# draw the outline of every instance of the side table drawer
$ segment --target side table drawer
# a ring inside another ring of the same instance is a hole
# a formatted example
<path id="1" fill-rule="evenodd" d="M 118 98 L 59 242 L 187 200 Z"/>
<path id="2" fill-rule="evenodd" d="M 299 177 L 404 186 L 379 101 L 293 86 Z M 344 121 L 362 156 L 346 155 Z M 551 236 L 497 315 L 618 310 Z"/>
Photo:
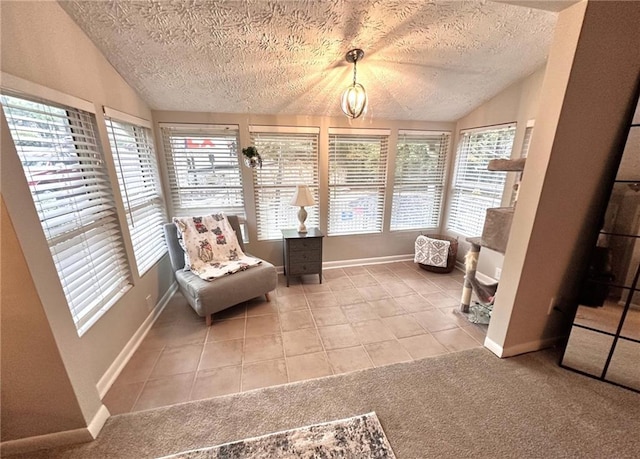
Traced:
<path id="1" fill-rule="evenodd" d="M 310 262 L 291 262 L 291 263 L 288 269 L 288 274 L 292 275 L 311 274 L 317 274 L 321 272 L 321 262 L 317 261 L 312 261 Z"/>
<path id="2" fill-rule="evenodd" d="M 288 248 L 291 252 L 302 251 L 321 251 L 322 241 L 320 238 L 309 238 L 307 239 L 292 239 L 288 241 Z"/>
<path id="3" fill-rule="evenodd" d="M 313 262 L 322 262 L 322 255 L 320 250 L 312 250 L 314 251 L 308 250 L 310 251 L 292 251 L 290 254 L 290 262 L 292 265 L 295 264 Z"/>

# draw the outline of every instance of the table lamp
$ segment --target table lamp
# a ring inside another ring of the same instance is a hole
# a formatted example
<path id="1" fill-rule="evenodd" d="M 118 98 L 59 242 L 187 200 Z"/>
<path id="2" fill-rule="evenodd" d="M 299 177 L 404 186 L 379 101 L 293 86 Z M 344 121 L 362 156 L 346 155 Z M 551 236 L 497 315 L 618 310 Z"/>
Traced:
<path id="1" fill-rule="evenodd" d="M 307 217 L 307 213 L 303 206 L 310 206 L 315 205 L 315 201 L 312 194 L 307 185 L 297 185 L 295 193 L 289 205 L 295 206 L 299 206 L 301 208 L 298 212 L 298 219 L 300 223 L 298 229 L 298 233 L 306 233 L 307 231 L 305 224 L 305 221 Z"/>

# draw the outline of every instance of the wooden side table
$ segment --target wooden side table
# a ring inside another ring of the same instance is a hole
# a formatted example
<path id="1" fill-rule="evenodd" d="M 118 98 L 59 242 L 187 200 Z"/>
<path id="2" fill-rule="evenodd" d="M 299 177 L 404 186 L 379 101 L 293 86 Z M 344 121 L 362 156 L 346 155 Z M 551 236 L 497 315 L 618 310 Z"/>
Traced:
<path id="1" fill-rule="evenodd" d="M 288 288 L 290 276 L 298 276 L 306 274 L 318 274 L 320 283 L 322 283 L 322 242 L 324 235 L 318 228 L 309 228 L 307 233 L 300 233 L 295 229 L 287 229 L 281 230 L 283 235 L 284 269 Z"/>

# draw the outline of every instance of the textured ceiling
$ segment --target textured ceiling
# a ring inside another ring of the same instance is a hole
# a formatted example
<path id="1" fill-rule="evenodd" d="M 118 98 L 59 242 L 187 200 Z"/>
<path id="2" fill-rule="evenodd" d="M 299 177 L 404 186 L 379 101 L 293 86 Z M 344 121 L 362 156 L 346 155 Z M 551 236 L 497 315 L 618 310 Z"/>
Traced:
<path id="1" fill-rule="evenodd" d="M 209 112 L 340 116 L 339 99 L 342 91 L 352 80 L 352 66 L 343 59 L 346 51 L 357 46 L 365 50 L 365 57 L 358 65 L 358 81 L 366 87 L 370 103 L 367 118 L 444 121 L 456 120 L 512 83 L 529 74 L 545 63 L 557 13 L 502 3 L 482 1 L 371 0 L 361 1 L 330 0 L 284 1 L 275 0 L 231 1 L 60 1 L 63 7 L 102 51 L 112 64 L 154 109 Z"/>

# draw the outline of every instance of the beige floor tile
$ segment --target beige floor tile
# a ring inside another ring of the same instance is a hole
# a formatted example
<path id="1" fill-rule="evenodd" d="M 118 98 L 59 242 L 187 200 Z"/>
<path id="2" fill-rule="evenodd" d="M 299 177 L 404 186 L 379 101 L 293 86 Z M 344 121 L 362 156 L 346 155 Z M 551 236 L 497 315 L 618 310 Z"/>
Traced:
<path id="1" fill-rule="evenodd" d="M 135 383 L 113 386 L 112 386 L 105 396 L 102 401 L 109 411 L 111 415 L 115 415 L 130 412 L 142 390 L 145 382 L 137 382 Z"/>
<path id="2" fill-rule="evenodd" d="M 277 360 L 272 360 L 243 365 L 242 374 L 242 391 L 282 384 L 286 384 L 288 380 L 285 359 L 279 359 Z"/>
<path id="3" fill-rule="evenodd" d="M 173 348 L 168 346 L 163 350 L 150 375 L 151 379 L 177 374 L 195 372 L 202 352 L 202 345 L 186 345 Z"/>
<path id="4" fill-rule="evenodd" d="M 399 339 L 401 346 L 406 350 L 407 350 L 413 359 L 419 359 L 448 353 L 448 350 L 432 336 L 429 334 L 418 335 Z"/>
<path id="5" fill-rule="evenodd" d="M 291 295 L 295 295 L 304 294 L 304 290 L 302 284 L 296 284 L 296 277 L 290 280 L 290 286 L 286 288 L 286 284 L 279 285 L 276 290 L 278 298 L 287 296 Z"/>
<path id="6" fill-rule="evenodd" d="M 325 348 L 326 350 L 358 346 L 360 342 L 358 337 L 352 328 L 349 324 L 345 324 L 341 325 L 336 325 L 328 327 L 323 327 L 317 328 Z"/>
<path id="7" fill-rule="evenodd" d="M 326 292 L 330 291 L 330 287 L 327 283 L 324 283 L 320 284 L 303 284 L 303 289 L 305 293 L 305 294 L 312 293 Z"/>
<path id="8" fill-rule="evenodd" d="M 327 285 L 330 287 L 331 291 L 337 292 L 341 292 L 345 290 L 355 289 L 355 286 L 349 277 L 341 277 L 339 278 L 332 278 L 327 280 Z"/>
<path id="9" fill-rule="evenodd" d="M 259 361 L 278 359 L 284 357 L 284 349 L 281 334 L 269 335 L 257 337 L 250 337 L 245 339 L 244 348 L 244 363 L 251 363 Z"/>
<path id="10" fill-rule="evenodd" d="M 196 375 L 191 394 L 190 400 L 196 400 L 236 393 L 240 392 L 240 387 L 242 371 L 242 367 L 239 365 L 200 371 Z"/>
<path id="11" fill-rule="evenodd" d="M 328 376 L 333 374 L 326 355 L 323 351 L 318 353 L 308 354 L 289 357 L 287 356 L 286 361 L 290 382 L 313 379 L 319 377 Z"/>
<path id="12" fill-rule="evenodd" d="M 229 319 L 242 318 L 246 317 L 246 303 L 241 303 L 243 304 L 236 305 L 225 309 L 221 311 L 214 314 L 213 317 L 214 320 L 222 320 Z"/>
<path id="13" fill-rule="evenodd" d="M 366 350 L 375 365 L 379 366 L 412 360 L 411 357 L 406 350 L 402 347 L 397 340 L 390 341 L 378 342 L 364 345 Z"/>
<path id="14" fill-rule="evenodd" d="M 192 387 L 195 373 L 186 373 L 147 381 L 141 393 L 132 410 L 137 411 L 166 406 L 187 401 Z"/>
<path id="15" fill-rule="evenodd" d="M 315 327 L 315 325 L 310 310 L 304 309 L 305 310 L 300 310 L 280 313 L 280 318 L 281 326 L 283 331 L 289 331 L 307 328 L 311 328 Z"/>
<path id="16" fill-rule="evenodd" d="M 203 370 L 228 366 L 240 365 L 242 363 L 243 349 L 243 339 L 238 339 L 236 340 L 214 342 L 209 342 L 205 344 L 200 362 L 197 370 Z"/>
<path id="17" fill-rule="evenodd" d="M 367 265 L 366 268 L 368 272 L 373 273 L 386 273 L 390 272 L 388 267 L 386 265 L 382 264 L 375 264 L 371 265 Z"/>
<path id="18" fill-rule="evenodd" d="M 143 382 L 147 380 L 161 353 L 161 349 L 153 349 L 149 350 L 140 350 L 136 351 L 113 384 L 115 386 L 139 382 Z"/>
<path id="19" fill-rule="evenodd" d="M 334 292 L 330 292 L 326 292 L 312 293 L 306 294 L 307 300 L 309 304 L 312 309 L 331 307 L 339 306 Z"/>
<path id="20" fill-rule="evenodd" d="M 329 361 L 335 373 L 343 373 L 360 370 L 373 367 L 373 364 L 367 353 L 361 345 L 356 347 L 346 348 L 327 351 Z"/>
<path id="21" fill-rule="evenodd" d="M 437 293 L 441 292 L 440 288 L 428 280 L 424 278 L 420 279 L 409 279 L 405 280 L 405 283 L 418 293 L 425 295 L 432 293 Z"/>
<path id="22" fill-rule="evenodd" d="M 291 356 L 318 352 L 323 350 L 321 341 L 317 331 L 314 327 L 313 329 L 305 329 L 286 332 L 283 333 L 283 341 L 285 353 L 287 357 Z"/>
<path id="23" fill-rule="evenodd" d="M 306 297 L 304 294 L 294 294 L 286 296 L 277 298 L 277 306 L 280 312 L 285 312 L 295 310 L 304 309 L 308 308 Z"/>
<path id="24" fill-rule="evenodd" d="M 446 330 L 432 333 L 434 337 L 450 351 L 459 351 L 482 346 L 478 342 L 463 330 L 459 328 L 454 329 Z"/>
<path id="25" fill-rule="evenodd" d="M 350 279 L 356 287 L 361 287 L 376 286 L 380 284 L 372 275 L 368 273 L 360 274 L 350 276 Z"/>
<path id="26" fill-rule="evenodd" d="M 388 292 L 380 285 L 373 285 L 375 286 L 359 287 L 358 286 L 358 290 L 365 300 L 370 301 L 376 300 L 388 297 L 390 296 Z"/>
<path id="27" fill-rule="evenodd" d="M 345 277 L 347 275 L 343 269 L 341 268 L 337 268 L 333 269 L 325 269 L 323 270 L 323 274 L 326 279 L 333 279 Z"/>
<path id="28" fill-rule="evenodd" d="M 391 331 L 384 325 L 380 319 L 376 319 L 363 322 L 354 323 L 352 326 L 362 344 L 366 344 L 383 341 L 395 339 L 395 338 Z"/>
<path id="29" fill-rule="evenodd" d="M 268 315 L 252 317 L 247 318 L 245 337 L 252 337 L 259 336 L 276 334 L 280 332 L 280 327 L 278 315 L 272 314 L 273 315 Z"/>
<path id="30" fill-rule="evenodd" d="M 438 278 L 430 279 L 433 283 L 443 290 L 450 289 L 462 289 L 462 281 L 460 280 L 449 277 L 444 278 Z"/>
<path id="31" fill-rule="evenodd" d="M 371 301 L 369 303 L 370 306 L 378 316 L 382 318 L 384 317 L 395 316 L 407 313 L 398 303 L 395 299 L 391 298 L 383 298 L 383 299 Z"/>
<path id="32" fill-rule="evenodd" d="M 436 308 L 440 308 L 453 307 L 460 304 L 460 300 L 451 297 L 443 292 L 438 292 L 436 293 L 422 294 L 423 297 Z"/>
<path id="33" fill-rule="evenodd" d="M 343 311 L 340 307 L 333 307 L 329 308 L 325 308 L 315 309 L 311 311 L 317 326 L 319 327 L 342 324 L 349 323 Z"/>
<path id="34" fill-rule="evenodd" d="M 447 316 L 437 309 L 431 309 L 431 310 L 414 313 L 413 316 L 423 328 L 430 332 L 434 332 L 448 329 L 457 328 L 457 325 L 455 321 Z"/>
<path id="35" fill-rule="evenodd" d="M 385 290 L 387 290 L 392 297 L 397 297 L 404 296 L 417 293 L 403 281 L 397 280 L 398 281 L 382 282 L 381 284 Z"/>
<path id="36" fill-rule="evenodd" d="M 475 339 L 479 344 L 483 345 L 486 337 L 487 327 L 486 325 L 472 324 L 467 324 L 467 325 L 460 327 Z"/>
<path id="37" fill-rule="evenodd" d="M 405 338 L 411 336 L 423 334 L 426 332 L 411 315 L 401 315 L 397 316 L 387 317 L 382 319 L 383 322 L 397 338 Z"/>
<path id="38" fill-rule="evenodd" d="M 342 305 L 342 309 L 349 322 L 353 323 L 357 322 L 361 322 L 369 320 L 378 319 L 379 317 L 373 309 L 369 304 L 370 303 L 364 303 L 354 304 L 343 306 Z"/>
<path id="39" fill-rule="evenodd" d="M 277 314 L 278 310 L 277 306 L 276 301 L 266 301 L 263 296 L 262 298 L 252 300 L 247 303 L 247 317 L 256 316 L 272 314 Z"/>
<path id="40" fill-rule="evenodd" d="M 402 308 L 408 312 L 416 312 L 428 310 L 433 309 L 433 306 L 424 298 L 420 295 L 416 293 L 400 297 L 395 297 L 396 301 Z"/>
<path id="41" fill-rule="evenodd" d="M 445 289 L 447 290 L 443 290 L 443 292 L 452 298 L 458 301 L 456 304 L 460 304 L 460 301 L 462 293 L 462 289 Z"/>
<path id="42" fill-rule="evenodd" d="M 224 341 L 234 339 L 241 339 L 244 337 L 245 327 L 245 318 L 234 319 L 218 321 L 214 321 L 207 336 L 207 341 Z"/>
<path id="43" fill-rule="evenodd" d="M 410 268 L 405 267 L 399 268 L 394 272 L 401 280 L 406 281 L 410 279 L 417 280 L 415 279 L 421 280 L 425 279 L 421 272 L 420 272 L 415 268 Z"/>
<path id="44" fill-rule="evenodd" d="M 172 323 L 161 326 L 155 326 L 151 328 L 141 343 L 137 350 L 138 351 L 161 350 L 170 343 L 170 339 L 173 327 L 174 327 L 175 323 Z"/>
<path id="45" fill-rule="evenodd" d="M 172 326 L 168 346 L 177 346 L 189 344 L 202 344 L 206 339 L 209 330 L 204 319 L 202 319 L 197 321 L 179 322 Z"/>
<path id="46" fill-rule="evenodd" d="M 387 270 L 384 272 L 376 272 L 372 273 L 372 276 L 377 280 L 379 284 L 384 285 L 387 283 L 392 282 L 399 282 L 400 280 L 401 279 L 392 272 L 393 271 Z"/>
<path id="47" fill-rule="evenodd" d="M 352 276 L 362 274 L 367 274 L 368 272 L 365 268 L 364 266 L 352 266 L 348 267 L 342 268 L 347 275 Z"/>
<path id="48" fill-rule="evenodd" d="M 338 304 L 342 306 L 360 303 L 364 303 L 365 301 L 361 294 L 356 288 L 352 288 L 352 289 L 340 291 L 336 292 L 336 296 L 337 298 Z"/>
<path id="49" fill-rule="evenodd" d="M 457 307 L 441 308 L 437 309 L 449 319 L 456 323 L 459 327 L 465 327 L 471 324 L 465 315 L 462 314 L 459 310 L 459 306 L 455 306 Z"/>

